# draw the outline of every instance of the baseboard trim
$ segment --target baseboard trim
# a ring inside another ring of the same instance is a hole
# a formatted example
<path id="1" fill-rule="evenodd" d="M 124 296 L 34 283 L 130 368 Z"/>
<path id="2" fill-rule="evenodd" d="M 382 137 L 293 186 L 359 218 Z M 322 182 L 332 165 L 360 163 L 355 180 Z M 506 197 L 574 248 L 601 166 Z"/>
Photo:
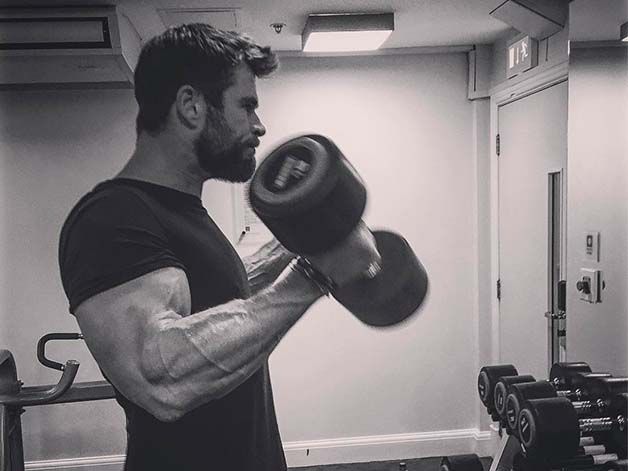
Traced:
<path id="1" fill-rule="evenodd" d="M 373 436 L 351 437 L 335 439 L 285 442 L 283 446 L 289 467 L 296 467 L 343 463 L 352 463 L 417 458 L 466 453 L 476 453 L 482 456 L 491 456 L 499 441 L 496 431 L 481 431 L 477 429 L 456 430 Z M 125 455 L 113 455 L 107 456 L 26 462 L 25 471 L 63 471 L 68 470 L 79 471 L 122 471 Z"/>
<path id="2" fill-rule="evenodd" d="M 65 470 L 98 471 L 122 471 L 125 459 L 125 455 L 112 455 L 108 456 L 89 457 L 79 458 L 40 461 L 33 461 L 25 463 L 25 471 L 37 470 L 39 471 L 44 470 L 48 471 L 50 470 L 61 471 Z"/>
<path id="3" fill-rule="evenodd" d="M 494 432 L 475 429 L 463 429 L 443 431 L 344 438 L 338 439 L 292 442 L 284 443 L 285 454 L 289 467 L 312 466 L 339 463 L 355 463 L 373 461 L 384 461 L 388 460 L 418 458 L 451 454 L 472 453 L 477 453 L 482 456 L 490 455 L 494 448 L 495 436 Z"/>

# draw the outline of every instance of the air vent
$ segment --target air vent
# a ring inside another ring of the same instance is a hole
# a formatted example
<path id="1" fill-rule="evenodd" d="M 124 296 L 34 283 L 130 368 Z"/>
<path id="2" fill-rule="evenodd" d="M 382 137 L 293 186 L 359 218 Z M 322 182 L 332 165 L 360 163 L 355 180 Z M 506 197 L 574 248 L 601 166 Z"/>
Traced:
<path id="1" fill-rule="evenodd" d="M 133 72 L 141 47 L 139 36 L 126 17 L 117 15 L 115 7 L 95 7 L 91 8 L 60 8 L 0 9 L 0 89 L 25 88 L 133 88 Z"/>

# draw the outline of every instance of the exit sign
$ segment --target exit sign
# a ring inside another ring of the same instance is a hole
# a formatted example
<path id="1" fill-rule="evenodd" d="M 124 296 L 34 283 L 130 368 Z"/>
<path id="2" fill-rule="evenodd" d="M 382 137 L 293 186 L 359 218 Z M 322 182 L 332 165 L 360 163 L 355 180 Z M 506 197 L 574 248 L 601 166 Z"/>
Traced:
<path id="1" fill-rule="evenodd" d="M 507 78 L 511 78 L 538 65 L 538 42 L 528 36 L 526 36 L 508 45 L 507 56 Z"/>

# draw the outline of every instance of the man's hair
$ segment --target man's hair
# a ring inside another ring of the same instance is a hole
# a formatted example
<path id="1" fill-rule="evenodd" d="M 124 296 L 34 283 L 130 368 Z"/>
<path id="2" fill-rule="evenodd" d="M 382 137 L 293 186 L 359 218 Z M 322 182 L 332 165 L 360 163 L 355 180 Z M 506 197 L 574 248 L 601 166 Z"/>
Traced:
<path id="1" fill-rule="evenodd" d="M 246 63 L 256 77 L 264 77 L 273 72 L 278 66 L 278 58 L 270 48 L 258 45 L 248 36 L 235 32 L 216 29 L 206 24 L 194 23 L 170 28 L 162 34 L 151 39 L 142 49 L 135 71 L 135 96 L 139 106 L 136 127 L 138 134 L 143 130 L 153 133 L 159 132 L 165 125 L 169 111 L 181 86 L 190 85 L 202 92 L 207 103 L 220 110 L 223 109 L 223 93 L 233 82 L 234 69 L 242 62 Z"/>

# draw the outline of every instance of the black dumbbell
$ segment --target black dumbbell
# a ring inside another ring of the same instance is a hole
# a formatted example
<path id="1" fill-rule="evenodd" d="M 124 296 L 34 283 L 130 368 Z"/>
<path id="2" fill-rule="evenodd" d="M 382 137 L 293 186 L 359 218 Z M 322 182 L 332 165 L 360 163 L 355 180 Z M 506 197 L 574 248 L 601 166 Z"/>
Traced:
<path id="1" fill-rule="evenodd" d="M 604 471 L 628 471 L 628 459 L 622 459 L 612 462 L 606 463 L 604 467 L 601 469 Z"/>
<path id="2" fill-rule="evenodd" d="M 626 422 L 626 412 L 628 394 L 622 394 L 613 398 L 612 405 L 609 409 L 609 415 L 605 417 L 589 418 L 579 418 L 575 408 L 569 398 L 559 397 L 527 400 L 521 410 L 518 423 L 519 433 L 519 438 L 527 456 L 550 460 L 570 458 L 577 453 L 581 435 L 602 432 L 610 432 L 619 434 L 614 442 L 625 440 Z"/>
<path id="3" fill-rule="evenodd" d="M 573 401 L 572 403 L 576 411 L 579 416 L 599 416 L 606 415 L 613 406 L 615 399 L 623 394 L 628 393 L 628 378 L 598 378 L 591 382 L 589 387 L 585 391 L 577 394 L 588 400 Z"/>
<path id="4" fill-rule="evenodd" d="M 518 420 L 520 411 L 526 400 L 553 397 L 558 397 L 557 392 L 555 387 L 548 381 L 543 380 L 534 382 L 519 384 L 513 384 L 508 387 L 506 400 L 505 413 L 505 424 L 507 432 L 518 435 Z"/>
<path id="5" fill-rule="evenodd" d="M 598 467 L 607 463 L 616 462 L 620 457 L 614 453 L 604 453 L 606 454 L 573 456 L 573 457 L 560 460 L 550 460 L 549 465 L 551 469 L 580 469 L 591 467 Z"/>
<path id="6" fill-rule="evenodd" d="M 532 383 L 514 384 L 508 388 L 506 402 L 506 428 L 509 432 L 517 434 L 517 423 L 519 412 L 525 400 L 555 397 L 565 397 L 574 401 L 583 401 L 574 404 L 578 413 L 581 415 L 605 413 L 608 402 L 612 397 L 622 392 L 628 392 L 628 378 L 613 378 L 607 373 L 584 373 L 577 376 L 572 377 L 570 381 L 572 385 L 578 386 L 577 390 L 557 390 L 553 384 L 547 381 L 539 381 Z"/>
<path id="7" fill-rule="evenodd" d="M 503 426 L 506 426 L 506 402 L 508 387 L 515 384 L 522 384 L 535 382 L 535 378 L 530 375 L 519 375 L 515 376 L 502 376 L 497 382 L 495 386 L 493 395 L 494 397 L 494 407 L 497 414 L 498 415 Z"/>
<path id="8" fill-rule="evenodd" d="M 497 383 L 502 376 L 516 376 L 519 374 L 513 365 L 507 364 L 509 365 L 495 365 L 482 367 L 478 376 L 478 392 L 481 401 L 484 405 L 494 421 L 498 421 L 499 417 L 496 412 L 494 401 L 494 390 Z"/>
<path id="9" fill-rule="evenodd" d="M 454 455 L 443 457 L 440 464 L 440 471 L 483 471 L 483 466 L 477 454 L 464 454 L 462 455 Z"/>
<path id="10" fill-rule="evenodd" d="M 583 391 L 592 380 L 601 379 L 612 378 L 612 374 L 605 372 L 593 372 L 589 373 L 573 374 L 568 380 L 568 384 L 562 383 L 563 382 L 552 381 L 553 386 L 559 391 L 561 392 L 561 395 L 568 396 L 574 400 L 582 400 L 586 398 L 585 390 Z"/>
<path id="11" fill-rule="evenodd" d="M 323 253 L 342 243 L 359 226 L 366 204 L 366 190 L 363 181 L 336 145 L 328 137 L 312 134 L 293 138 L 274 149 L 260 164 L 249 186 L 249 199 L 253 211 L 287 249 L 302 256 L 299 266 L 309 273 L 316 273 L 306 258 Z M 388 231 L 374 231 L 373 235 L 382 261 L 379 271 L 374 265 L 363 278 L 334 289 L 333 281 L 325 278 L 323 274 L 318 274 L 333 297 L 363 322 L 372 326 L 387 326 L 399 323 L 416 312 L 427 294 L 428 282 L 426 271 L 405 239 L 399 235 Z"/>
<path id="12" fill-rule="evenodd" d="M 551 366 L 549 380 L 555 385 L 557 389 L 570 389 L 571 387 L 570 380 L 575 376 L 585 373 L 591 373 L 592 371 L 589 365 L 585 362 L 557 362 Z"/>
<path id="13" fill-rule="evenodd" d="M 561 460 L 548 460 L 536 458 L 531 458 L 521 453 L 519 453 L 513 457 L 512 471 L 540 471 L 563 470 L 578 470 L 582 471 L 589 470 L 594 470 L 599 471 L 616 468 L 610 467 L 618 463 L 618 455 L 613 453 L 584 454 Z"/>
<path id="14" fill-rule="evenodd" d="M 628 393 L 628 377 L 620 377 L 604 376 L 589 374 L 584 379 L 583 384 L 570 394 L 569 398 L 573 398 L 576 400 L 581 401 L 610 398 L 623 393 Z"/>

